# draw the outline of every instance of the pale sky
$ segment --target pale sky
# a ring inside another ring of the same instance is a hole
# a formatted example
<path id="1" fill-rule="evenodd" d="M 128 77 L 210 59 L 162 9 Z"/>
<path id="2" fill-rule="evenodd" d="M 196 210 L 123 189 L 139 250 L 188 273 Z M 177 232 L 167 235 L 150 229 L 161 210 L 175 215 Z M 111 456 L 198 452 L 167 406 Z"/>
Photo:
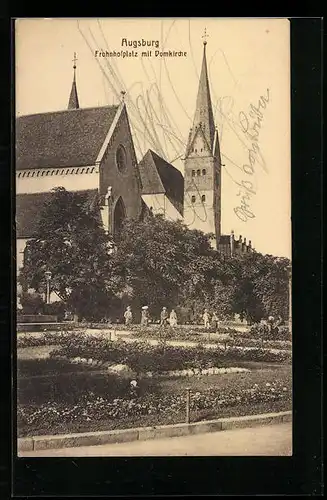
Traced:
<path id="1" fill-rule="evenodd" d="M 203 51 L 203 33 L 207 30 L 207 58 L 212 102 L 219 135 L 223 167 L 222 174 L 222 234 L 229 234 L 233 228 L 236 238 L 241 235 L 251 241 L 258 252 L 291 257 L 290 180 L 290 23 L 285 19 L 216 19 L 196 18 L 158 19 L 154 18 L 112 19 L 57 19 L 26 19 L 16 21 L 16 113 L 22 115 L 67 109 L 73 74 L 73 54 L 77 53 L 77 85 L 80 107 L 91 107 L 119 103 L 121 89 L 126 91 L 126 100 L 138 161 L 150 147 L 183 172 L 183 160 L 188 135 L 193 118 Z M 95 57 L 95 50 L 138 52 L 137 57 Z M 186 51 L 186 57 L 156 57 L 156 51 Z M 153 47 L 121 46 L 124 38 L 128 41 L 153 41 Z M 248 216 L 236 208 L 241 205 L 241 197 L 248 192 Z M 255 113 L 253 107 L 257 108 L 262 95 L 269 101 Z M 243 129 L 258 131 L 255 143 Z M 151 57 L 142 56 L 142 51 L 152 50 Z"/>

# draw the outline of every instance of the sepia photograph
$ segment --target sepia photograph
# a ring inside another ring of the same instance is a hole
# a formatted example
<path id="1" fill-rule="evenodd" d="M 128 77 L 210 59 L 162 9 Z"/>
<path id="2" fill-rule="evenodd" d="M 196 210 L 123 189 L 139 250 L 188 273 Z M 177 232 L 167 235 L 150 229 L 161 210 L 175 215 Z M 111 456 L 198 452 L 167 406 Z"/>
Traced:
<path id="1" fill-rule="evenodd" d="M 292 297 L 290 67 L 290 24 L 287 19 L 233 18 L 28 18 L 15 20 L 15 175 L 17 374 L 17 457 L 292 456 Z"/>

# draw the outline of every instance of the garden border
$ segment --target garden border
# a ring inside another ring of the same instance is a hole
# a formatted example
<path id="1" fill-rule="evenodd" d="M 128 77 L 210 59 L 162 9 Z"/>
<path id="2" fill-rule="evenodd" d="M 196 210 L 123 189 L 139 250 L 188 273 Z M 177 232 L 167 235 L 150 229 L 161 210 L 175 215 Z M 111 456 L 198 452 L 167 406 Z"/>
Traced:
<path id="1" fill-rule="evenodd" d="M 17 449 L 18 453 L 40 450 L 65 448 L 69 447 L 92 446 L 128 442 L 139 440 L 140 441 L 163 438 L 183 436 L 248 427 L 253 427 L 259 425 L 265 425 L 288 422 L 292 422 L 292 411 L 284 411 L 284 412 L 236 417 L 224 418 L 187 424 L 187 423 L 153 427 L 144 427 L 124 429 L 108 431 L 103 431 L 50 436 L 52 435 L 22 438 L 18 438 Z"/>

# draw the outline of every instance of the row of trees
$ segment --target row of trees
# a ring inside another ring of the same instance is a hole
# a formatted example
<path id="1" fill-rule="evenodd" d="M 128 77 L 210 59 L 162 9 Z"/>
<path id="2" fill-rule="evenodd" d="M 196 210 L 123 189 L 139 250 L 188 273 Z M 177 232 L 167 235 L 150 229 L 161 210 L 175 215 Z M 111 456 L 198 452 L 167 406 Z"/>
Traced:
<path id="1" fill-rule="evenodd" d="M 27 242 L 24 264 L 19 280 L 24 291 L 31 287 L 41 293 L 45 291 L 45 271 L 50 270 L 52 274 L 51 286 L 70 311 L 87 320 L 99 320 L 105 317 L 115 319 L 120 316 L 127 304 L 134 306 L 135 311 L 146 304 L 155 316 L 163 306 L 177 309 L 181 320 L 190 321 L 203 311 L 204 307 L 214 310 L 223 318 L 238 312 L 252 323 L 270 315 L 288 318 L 288 288 L 290 263 L 288 259 L 253 253 L 228 257 L 211 248 L 210 236 L 196 230 L 190 230 L 183 223 L 166 220 L 161 216 L 149 216 L 142 220 L 126 220 L 118 239 L 114 242 L 104 231 L 97 206 L 90 206 L 83 194 L 71 193 L 60 188 L 55 191 L 40 217 L 38 232 L 34 239 Z"/>

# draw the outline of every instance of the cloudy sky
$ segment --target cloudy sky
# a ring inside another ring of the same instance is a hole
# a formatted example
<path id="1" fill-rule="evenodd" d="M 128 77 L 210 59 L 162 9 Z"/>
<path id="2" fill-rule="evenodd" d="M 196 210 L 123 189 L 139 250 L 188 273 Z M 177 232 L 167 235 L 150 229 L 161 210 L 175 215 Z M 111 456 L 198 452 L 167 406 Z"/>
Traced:
<path id="1" fill-rule="evenodd" d="M 290 215 L 290 59 L 289 22 L 285 19 L 209 19 L 203 18 L 153 19 L 57 19 L 24 19 L 16 21 L 16 114 L 21 115 L 66 109 L 72 82 L 74 51 L 77 55 L 77 86 L 81 108 L 114 104 L 120 101 L 120 92 L 124 90 L 138 159 L 150 148 L 171 162 L 183 172 L 183 159 L 189 130 L 192 124 L 203 51 L 204 28 L 207 32 L 207 58 L 214 115 L 220 138 L 223 168 L 222 177 L 222 231 L 225 235 L 233 229 L 236 236 L 246 237 L 258 251 L 286 257 L 291 256 Z M 96 57 L 95 50 L 121 53 L 134 51 L 134 56 Z M 123 38 L 130 42 L 153 41 L 152 47 L 126 47 Z M 164 57 L 159 54 L 171 51 L 186 53 L 182 56 Z M 144 50 L 153 50 L 149 56 L 141 55 Z"/>

